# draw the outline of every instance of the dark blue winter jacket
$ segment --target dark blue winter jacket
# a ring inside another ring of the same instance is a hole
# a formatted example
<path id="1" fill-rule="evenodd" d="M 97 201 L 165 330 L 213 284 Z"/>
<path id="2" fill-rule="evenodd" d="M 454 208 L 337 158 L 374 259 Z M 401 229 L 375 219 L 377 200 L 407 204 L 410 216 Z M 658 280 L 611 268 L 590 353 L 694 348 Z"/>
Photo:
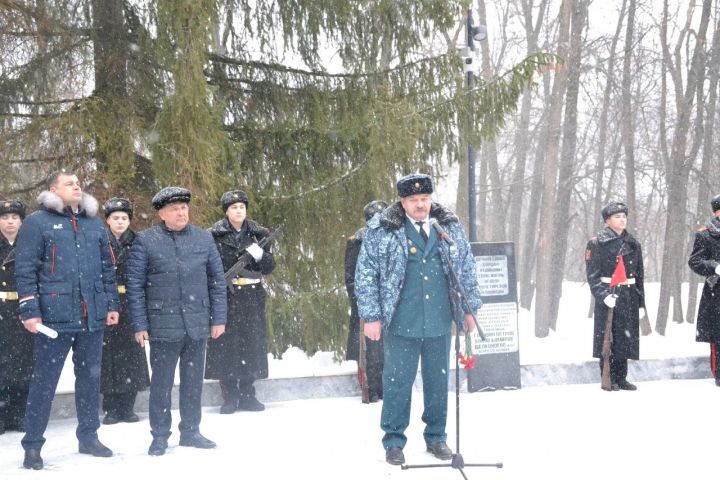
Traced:
<path id="1" fill-rule="evenodd" d="M 84 193 L 78 214 L 73 214 L 56 194 L 45 190 L 38 198 L 39 209 L 24 220 L 17 239 L 15 272 L 22 320 L 40 317 L 43 323 L 60 332 L 95 331 L 104 329 L 108 311 L 117 311 L 119 303 L 117 287 L 106 230 L 102 221 L 96 217 L 99 203 L 91 196 Z"/>
<path id="2" fill-rule="evenodd" d="M 226 324 L 227 304 L 223 265 L 211 234 L 203 229 L 190 225 L 179 231 L 170 230 L 162 223 L 138 234 L 131 249 L 127 264 L 127 291 L 128 305 L 134 332 L 149 331 L 150 341 L 167 341 L 180 340 L 186 334 L 195 340 L 208 337 L 210 325 L 222 325 Z"/>

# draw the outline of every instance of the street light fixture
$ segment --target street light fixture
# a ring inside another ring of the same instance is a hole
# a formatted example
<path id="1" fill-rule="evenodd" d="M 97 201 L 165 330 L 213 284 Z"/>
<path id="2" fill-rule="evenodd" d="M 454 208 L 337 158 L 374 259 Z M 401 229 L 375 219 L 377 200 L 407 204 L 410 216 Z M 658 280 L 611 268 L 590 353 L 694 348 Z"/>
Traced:
<path id="1" fill-rule="evenodd" d="M 485 25 L 473 25 L 472 8 L 467 10 L 466 35 L 467 55 L 464 60 L 468 91 L 473 88 L 474 82 L 474 73 L 472 65 L 474 57 L 474 41 L 483 41 L 487 39 L 487 29 Z M 476 207 L 477 203 L 475 163 L 475 149 L 468 138 L 468 205 L 469 227 L 469 238 L 470 242 L 477 242 L 477 228 Z"/>

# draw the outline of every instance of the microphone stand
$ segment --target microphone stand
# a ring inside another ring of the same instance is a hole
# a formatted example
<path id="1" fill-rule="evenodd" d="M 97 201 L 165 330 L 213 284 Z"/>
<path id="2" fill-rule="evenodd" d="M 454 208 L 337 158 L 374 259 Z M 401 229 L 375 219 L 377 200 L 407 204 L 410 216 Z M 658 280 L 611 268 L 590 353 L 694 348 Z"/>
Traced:
<path id="1" fill-rule="evenodd" d="M 402 470 L 421 468 L 437 468 L 450 467 L 459 471 L 464 479 L 469 480 L 464 471 L 464 467 L 488 467 L 503 468 L 503 463 L 465 463 L 464 459 L 460 451 L 460 375 L 459 358 L 460 352 L 459 325 L 455 324 L 455 396 L 456 444 L 455 452 L 451 458 L 450 463 L 432 464 L 406 465 L 401 466 Z M 457 302 L 463 307 L 462 310 L 471 314 L 479 334 L 482 340 L 487 340 L 473 312 L 468 303 L 464 288 L 458 279 L 454 270 L 448 254 L 443 248 L 439 247 L 440 252 L 450 274 L 450 289 Z M 439 238 L 447 243 L 449 248 L 455 248 L 454 244 L 444 231 L 438 231 Z M 439 225 L 434 227 L 438 229 Z"/>

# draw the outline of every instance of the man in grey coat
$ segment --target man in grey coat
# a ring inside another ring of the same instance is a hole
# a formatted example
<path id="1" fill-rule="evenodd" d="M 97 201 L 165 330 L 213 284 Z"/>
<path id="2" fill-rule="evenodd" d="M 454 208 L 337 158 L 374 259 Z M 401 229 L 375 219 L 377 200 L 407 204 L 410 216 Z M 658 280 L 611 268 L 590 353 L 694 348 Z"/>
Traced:
<path id="1" fill-rule="evenodd" d="M 171 433 L 171 395 L 178 358 L 180 365 L 180 445 L 204 449 L 215 448 L 216 444 L 199 433 L 205 353 L 208 335 L 215 339 L 224 333 L 227 313 L 226 292 L 222 262 L 212 237 L 208 231 L 189 224 L 190 191 L 177 187 L 166 187 L 156 194 L 152 202 L 162 222 L 138 234 L 131 249 L 127 267 L 127 288 L 128 305 L 136 340 L 142 345 L 149 340 L 150 346 L 151 379 L 149 417 L 153 439 L 148 451 L 150 456 L 159 456 L 165 453 Z"/>

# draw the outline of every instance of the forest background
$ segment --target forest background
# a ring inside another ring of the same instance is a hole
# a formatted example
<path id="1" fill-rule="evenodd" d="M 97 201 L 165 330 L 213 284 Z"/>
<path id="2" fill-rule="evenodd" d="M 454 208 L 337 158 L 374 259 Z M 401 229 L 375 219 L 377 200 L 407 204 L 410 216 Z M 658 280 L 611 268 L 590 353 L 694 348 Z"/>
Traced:
<path id="1" fill-rule="evenodd" d="M 395 200 L 394 183 L 401 174 L 416 171 L 432 173 L 456 197 L 450 202 L 468 226 L 468 141 L 476 147 L 476 236 L 481 241 L 514 241 L 522 307 L 535 306 L 535 336 L 544 337 L 556 328 L 563 280 L 583 280 L 585 242 L 601 227 L 599 208 L 611 199 L 624 200 L 630 207 L 629 228 L 644 246 L 646 280 L 661 282 L 654 330 L 663 335 L 668 321 L 694 321 L 698 279 L 684 267 L 695 230 L 711 216 L 709 201 L 720 178 L 715 118 L 720 68 L 720 8 L 711 0 L 505 0 L 501 1 L 401 0 L 0 0 L 0 197 L 23 199 L 32 207 L 48 173 L 62 168 L 80 173 L 86 189 L 101 201 L 113 196 L 129 197 L 136 206 L 136 231 L 154 222 L 149 200 L 162 186 L 181 185 L 193 190 L 192 222 L 207 227 L 223 215 L 218 199 L 224 190 L 241 188 L 250 194 L 249 216 L 267 226 L 286 225 L 275 251 L 279 267 L 268 279 L 270 347 L 277 354 L 294 344 L 309 353 L 325 349 L 343 354 L 349 309 L 342 279 L 345 239 L 362 225 L 362 205 L 373 199 Z M 477 22 L 488 26 L 488 39 L 464 52 L 468 8 Z M 472 56 L 476 82 L 467 82 L 464 53 Z M 679 299 L 682 281 L 691 282 L 686 312 Z"/>

